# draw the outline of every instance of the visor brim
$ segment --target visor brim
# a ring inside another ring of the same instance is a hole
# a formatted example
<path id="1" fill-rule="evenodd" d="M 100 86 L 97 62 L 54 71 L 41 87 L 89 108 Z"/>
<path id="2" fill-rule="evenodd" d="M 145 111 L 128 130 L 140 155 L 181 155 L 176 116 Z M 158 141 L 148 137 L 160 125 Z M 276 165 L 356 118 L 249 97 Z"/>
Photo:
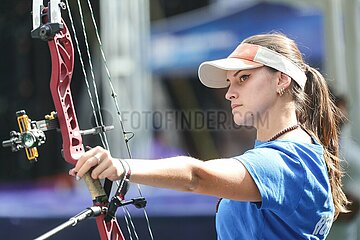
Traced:
<path id="1" fill-rule="evenodd" d="M 226 58 L 212 61 L 208 61 L 204 62 L 199 66 L 198 75 L 201 82 L 206 86 L 212 88 L 226 88 L 229 84 L 227 81 L 227 71 L 232 70 L 245 70 L 258 68 L 264 66 L 263 64 L 247 60 L 236 58 Z"/>

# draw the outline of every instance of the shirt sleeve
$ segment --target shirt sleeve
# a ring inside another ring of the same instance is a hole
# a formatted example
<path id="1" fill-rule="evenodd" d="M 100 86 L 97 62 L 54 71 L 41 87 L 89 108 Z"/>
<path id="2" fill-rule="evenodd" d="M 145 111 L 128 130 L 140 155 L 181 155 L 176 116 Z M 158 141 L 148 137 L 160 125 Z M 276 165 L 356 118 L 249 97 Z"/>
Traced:
<path id="1" fill-rule="evenodd" d="M 298 157 L 292 154 L 288 154 L 272 148 L 256 148 L 246 152 L 242 155 L 234 158 L 243 164 L 254 180 L 260 192 L 262 200 L 261 204 L 257 206 L 261 209 L 266 209 L 271 210 L 282 216 L 287 216 L 294 212 L 298 205 L 304 189 L 305 170 Z"/>

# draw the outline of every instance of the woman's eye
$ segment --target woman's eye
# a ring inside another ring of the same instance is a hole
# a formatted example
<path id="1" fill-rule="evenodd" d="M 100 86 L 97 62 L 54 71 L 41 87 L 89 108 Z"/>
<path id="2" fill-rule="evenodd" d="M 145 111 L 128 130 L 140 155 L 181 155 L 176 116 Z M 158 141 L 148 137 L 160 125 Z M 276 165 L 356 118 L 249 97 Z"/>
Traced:
<path id="1" fill-rule="evenodd" d="M 246 81 L 249 77 L 251 75 L 241 75 L 239 78 L 240 82 L 242 82 Z"/>

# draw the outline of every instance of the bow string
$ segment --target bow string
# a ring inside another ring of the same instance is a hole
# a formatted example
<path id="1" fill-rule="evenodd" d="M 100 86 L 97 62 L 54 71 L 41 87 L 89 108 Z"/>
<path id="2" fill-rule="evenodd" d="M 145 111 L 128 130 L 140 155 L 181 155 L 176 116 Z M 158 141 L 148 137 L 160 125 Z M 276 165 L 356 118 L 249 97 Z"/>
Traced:
<path id="1" fill-rule="evenodd" d="M 97 91 L 97 83 L 96 85 L 94 70 L 92 62 L 92 58 L 89 45 L 82 7 L 80 0 L 77 0 L 81 24 L 85 41 L 86 48 L 92 81 L 94 88 L 95 97 L 96 101 L 96 105 L 99 111 L 96 110 L 93 103 L 84 63 L 82 56 L 78 39 L 68 0 L 65 0 L 66 4 L 77 48 L 87 88 L 89 97 L 94 114 L 97 112 L 99 113 L 100 125 L 104 125 L 100 109 L 100 103 Z M 117 99 L 117 95 L 112 82 L 112 78 L 109 69 L 104 51 L 103 46 L 90 0 L 87 0 L 87 3 L 98 44 L 101 54 L 103 64 L 106 71 L 106 74 L 109 86 L 111 90 L 110 96 L 112 97 L 114 106 L 115 106 L 118 122 L 123 135 L 128 156 L 131 160 L 132 156 L 129 145 L 129 142 L 134 135 L 134 133 L 125 130 L 124 124 L 122 119 L 121 112 Z M 130 213 L 126 206 L 123 206 L 124 215 L 130 237 L 132 240 L 132 235 L 129 226 L 129 222 L 136 238 L 139 239 L 132 221 Z M 117 195 L 124 195 L 120 193 L 126 188 L 125 178 L 125 174 L 120 184 L 116 182 L 118 186 L 116 193 L 113 199 L 115 203 Z M 142 207 L 151 239 L 153 239 L 152 232 L 148 216 L 145 206 Z M 104 141 L 102 140 L 104 147 L 110 151 L 105 131 L 102 132 Z M 139 200 L 143 200 L 143 195 L 139 184 L 136 185 L 140 196 Z M 96 117 L 95 119 L 97 127 L 99 124 Z"/>

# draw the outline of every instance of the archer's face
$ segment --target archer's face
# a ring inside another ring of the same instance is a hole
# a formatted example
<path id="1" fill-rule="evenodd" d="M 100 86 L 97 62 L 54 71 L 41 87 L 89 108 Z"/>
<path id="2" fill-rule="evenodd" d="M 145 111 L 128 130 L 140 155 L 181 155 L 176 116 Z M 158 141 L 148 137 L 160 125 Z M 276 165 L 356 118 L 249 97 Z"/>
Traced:
<path id="1" fill-rule="evenodd" d="M 266 67 L 261 67 L 255 69 L 238 71 L 232 70 L 227 72 L 227 80 L 230 84 L 226 94 L 225 98 L 230 101 L 234 122 L 238 125 L 259 127 L 259 124 L 264 121 L 268 114 L 270 114 L 272 107 L 275 103 L 277 95 L 276 88 L 276 80 L 280 72 L 275 72 Z"/>

